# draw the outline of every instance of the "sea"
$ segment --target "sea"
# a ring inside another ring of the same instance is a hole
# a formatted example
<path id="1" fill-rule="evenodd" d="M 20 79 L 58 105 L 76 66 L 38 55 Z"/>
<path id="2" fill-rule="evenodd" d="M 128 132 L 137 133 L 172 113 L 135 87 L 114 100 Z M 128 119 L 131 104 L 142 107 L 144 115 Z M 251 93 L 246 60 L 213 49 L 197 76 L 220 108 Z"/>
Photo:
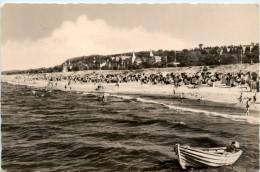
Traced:
<path id="1" fill-rule="evenodd" d="M 259 170 L 259 130 L 258 117 L 244 117 L 245 109 L 237 107 L 233 104 L 225 104 L 203 101 L 184 99 L 174 95 L 170 96 L 134 95 L 118 94 L 107 94 L 107 101 L 98 101 L 101 93 L 95 92 L 85 92 L 53 90 L 49 91 L 22 85 L 14 85 L 6 83 L 1 83 L 1 103 L 2 169 L 8 172 L 27 172 L 67 171 L 71 172 L 86 171 L 166 171 L 182 171 L 174 151 L 174 147 L 177 143 L 194 147 L 221 147 L 230 145 L 232 141 L 239 141 L 243 153 L 236 163 L 231 166 L 212 168 L 189 169 L 186 171 L 216 172 L 220 171 L 233 172 L 247 171 L 252 172 Z"/>

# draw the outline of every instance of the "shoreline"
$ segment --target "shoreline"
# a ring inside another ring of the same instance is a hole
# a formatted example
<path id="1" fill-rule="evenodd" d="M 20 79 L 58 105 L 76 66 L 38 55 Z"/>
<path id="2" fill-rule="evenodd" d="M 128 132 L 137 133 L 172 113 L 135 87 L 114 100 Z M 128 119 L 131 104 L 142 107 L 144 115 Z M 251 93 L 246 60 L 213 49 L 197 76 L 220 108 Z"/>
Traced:
<path id="1" fill-rule="evenodd" d="M 115 83 L 101 83 L 104 88 L 103 90 L 95 90 L 99 84 L 95 83 L 84 83 L 84 84 L 72 82 L 70 86 L 67 86 L 67 89 L 64 88 L 67 82 L 63 81 L 59 81 L 56 86 L 51 87 L 50 85 L 47 89 L 51 90 L 74 91 L 79 91 L 92 93 L 96 93 L 103 94 L 101 93 L 120 94 L 132 94 L 160 96 L 172 96 L 181 97 L 182 93 L 184 98 L 203 101 L 204 100 L 219 103 L 225 103 L 232 104 L 235 106 L 244 110 L 247 108 L 245 103 L 247 98 L 252 98 L 256 93 L 256 102 L 250 104 L 250 110 L 253 110 L 259 112 L 259 101 L 260 93 L 248 92 L 249 88 L 243 87 L 234 87 L 226 88 L 221 86 L 221 85 L 213 87 L 202 86 L 197 88 L 194 88 L 183 85 L 176 89 L 175 90 L 175 95 L 173 92 L 173 85 L 168 85 L 158 84 L 154 85 L 150 84 L 141 84 L 140 82 L 122 83 L 119 84 L 119 88 Z M 38 88 L 45 88 L 49 82 L 41 80 L 33 81 L 22 81 L 16 80 L 11 77 L 2 76 L 2 82 L 6 82 L 10 84 L 23 85 L 31 86 Z M 243 93 L 243 102 L 240 104 L 238 99 L 242 91 Z"/>

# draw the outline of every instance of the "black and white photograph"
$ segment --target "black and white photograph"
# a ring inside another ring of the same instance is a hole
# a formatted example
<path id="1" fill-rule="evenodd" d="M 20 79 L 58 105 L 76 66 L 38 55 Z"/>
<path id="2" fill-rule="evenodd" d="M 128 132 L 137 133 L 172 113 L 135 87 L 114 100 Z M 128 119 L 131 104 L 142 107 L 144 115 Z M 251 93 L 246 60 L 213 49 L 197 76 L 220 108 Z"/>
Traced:
<path id="1" fill-rule="evenodd" d="M 122 172 L 149 171 L 170 172 L 174 171 L 215 172 L 255 172 L 259 171 L 259 31 L 259 4 L 235 3 L 231 4 L 197 3 L 161 3 L 63 3 L 7 3 L 1 5 L 1 172 L 8 172 Z"/>

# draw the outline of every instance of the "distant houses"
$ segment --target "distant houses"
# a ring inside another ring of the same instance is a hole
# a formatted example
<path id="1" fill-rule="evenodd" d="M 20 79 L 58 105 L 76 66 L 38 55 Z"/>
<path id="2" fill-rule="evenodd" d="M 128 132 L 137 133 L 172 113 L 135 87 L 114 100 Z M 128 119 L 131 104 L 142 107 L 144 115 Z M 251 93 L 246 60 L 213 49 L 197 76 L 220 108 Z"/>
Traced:
<path id="1" fill-rule="evenodd" d="M 72 70 L 72 66 L 70 61 L 70 59 L 68 63 L 66 61 L 63 65 L 62 70 L 63 73 L 70 71 L 68 70 Z"/>
<path id="2" fill-rule="evenodd" d="M 144 56 L 137 56 L 134 51 L 132 54 L 133 55 L 124 55 L 112 56 L 108 58 L 105 60 L 101 60 L 99 69 L 113 70 L 117 69 L 120 70 L 124 70 L 129 68 L 129 66 L 140 66 L 145 62 L 150 63 L 148 64 L 153 64 L 158 63 L 156 64 L 161 64 L 162 60 L 162 57 L 160 56 L 154 56 L 153 52 L 151 51 L 150 50 L 150 55 L 148 58 Z"/>
<path id="3" fill-rule="evenodd" d="M 137 65 L 139 65 L 143 63 L 143 62 L 142 58 L 138 57 L 136 58 L 134 63 Z"/>
<path id="4" fill-rule="evenodd" d="M 67 64 L 64 64 L 62 70 L 63 73 L 68 72 L 68 69 Z"/>
<path id="5" fill-rule="evenodd" d="M 91 58 L 86 58 L 85 60 L 81 60 L 81 61 L 75 58 L 68 61 L 62 64 L 62 72 L 66 72 L 77 69 L 78 70 L 99 70 L 97 69 L 104 70 L 125 70 L 135 68 L 133 69 L 139 68 L 143 68 L 144 63 L 150 65 L 157 65 L 166 64 L 167 58 L 162 56 L 156 55 L 155 56 L 152 50 L 150 50 L 150 54 L 146 54 L 146 52 L 143 52 L 137 56 L 135 52 L 134 51 L 131 55 L 130 53 L 115 55 L 104 56 L 92 55 Z"/>
<path id="6" fill-rule="evenodd" d="M 232 45 L 227 46 L 215 47 L 203 47 L 202 49 L 201 43 L 199 49 L 202 51 L 206 52 L 204 53 L 207 54 L 214 53 L 216 49 L 216 52 L 220 55 L 221 55 L 225 53 L 241 53 L 245 54 L 246 52 L 251 53 L 252 50 L 255 45 L 254 44 L 254 43 L 249 44 L 251 45 L 240 45 L 236 46 Z"/>
<path id="7" fill-rule="evenodd" d="M 162 60 L 163 57 L 161 56 L 155 56 L 152 51 L 151 49 L 150 52 L 150 53 L 148 61 L 149 64 L 161 64 Z"/>
<path id="8" fill-rule="evenodd" d="M 250 54 L 254 46 L 254 45 L 253 41 L 250 45 L 244 45 L 242 46 L 244 55 L 245 54 L 247 50 Z"/>
<path id="9" fill-rule="evenodd" d="M 234 63 L 243 62 L 257 62 L 259 61 L 254 52 L 254 55 L 250 55 L 252 51 L 255 52 L 257 51 L 256 46 L 259 47 L 259 44 L 252 43 L 248 45 L 241 45 L 233 46 L 235 45 L 223 46 L 207 47 L 203 44 L 199 44 L 199 47 L 194 49 L 184 49 L 180 51 L 172 50 L 162 50 L 152 51 L 154 50 L 128 53 L 111 55 L 104 55 L 106 56 L 96 55 L 86 56 L 74 58 L 67 61 L 62 65 L 62 72 L 74 71 L 81 70 L 122 70 L 137 69 L 155 67 L 175 67 L 179 66 L 200 65 L 214 65 Z M 242 59 L 242 55 L 243 57 L 247 56 L 247 59 Z"/>

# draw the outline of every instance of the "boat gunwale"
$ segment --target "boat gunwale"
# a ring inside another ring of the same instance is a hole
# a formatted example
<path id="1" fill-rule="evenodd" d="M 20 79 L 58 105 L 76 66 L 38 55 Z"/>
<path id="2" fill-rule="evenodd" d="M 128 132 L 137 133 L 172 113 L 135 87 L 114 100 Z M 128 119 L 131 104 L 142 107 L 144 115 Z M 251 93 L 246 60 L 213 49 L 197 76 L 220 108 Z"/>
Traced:
<path id="1" fill-rule="evenodd" d="M 205 151 L 196 149 L 197 148 L 194 149 L 190 147 L 184 147 L 184 148 L 180 146 L 181 147 L 179 148 L 186 149 L 193 151 L 202 153 L 210 155 L 218 156 L 219 157 L 223 157 L 223 155 L 228 156 L 226 157 L 231 157 L 235 155 L 241 151 L 243 151 L 239 149 L 237 152 L 233 153 L 225 154 L 225 150 L 223 153 L 221 152 L 222 153 L 212 152 L 213 153 Z"/>

